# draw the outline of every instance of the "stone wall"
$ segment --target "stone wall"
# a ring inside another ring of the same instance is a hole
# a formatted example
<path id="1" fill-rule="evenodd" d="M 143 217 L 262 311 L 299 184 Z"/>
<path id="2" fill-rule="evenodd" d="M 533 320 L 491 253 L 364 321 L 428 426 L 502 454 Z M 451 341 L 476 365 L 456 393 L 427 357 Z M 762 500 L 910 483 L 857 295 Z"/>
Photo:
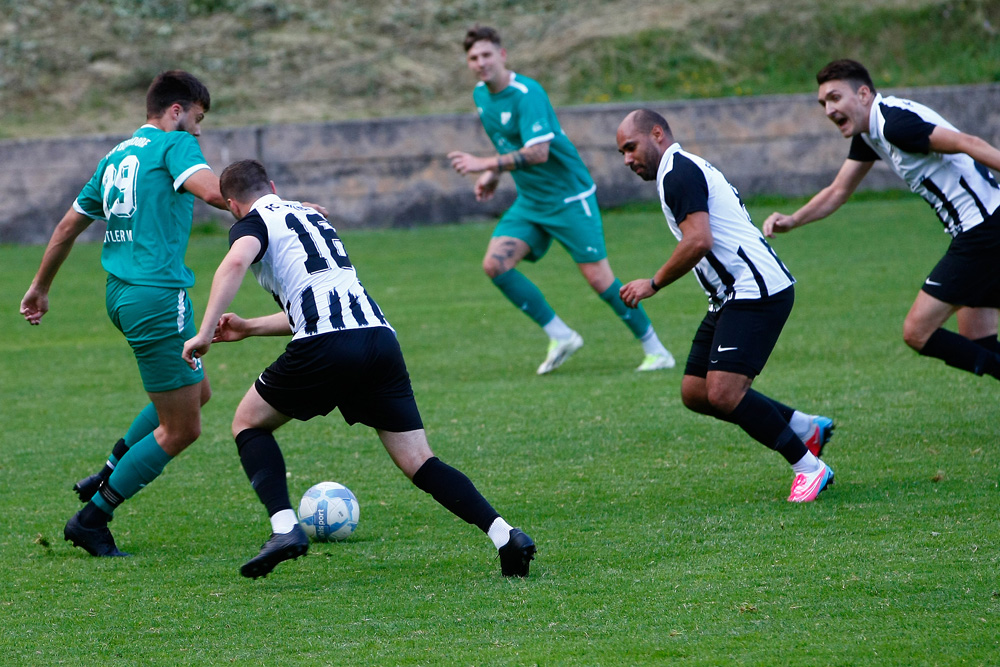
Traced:
<path id="1" fill-rule="evenodd" d="M 309 200 L 326 205 L 337 227 L 400 227 L 497 217 L 514 198 L 513 183 L 507 176 L 493 201 L 477 204 L 472 193 L 473 177 L 460 177 L 451 170 L 445 154 L 454 148 L 480 154 L 493 153 L 476 116 L 464 114 L 329 123 L 214 129 L 211 114 L 203 126 L 202 149 L 217 174 L 233 160 L 251 157 L 262 159 L 284 198 Z M 768 193 L 794 195 L 813 193 L 831 180 L 847 154 L 848 143 L 823 115 L 812 94 L 652 103 L 646 105 L 664 114 L 681 146 L 715 163 L 744 194 Z M 92 136 L 75 138 L 0 142 L 0 162 L 8 167 L 0 172 L 0 243 L 43 243 L 105 153 L 124 136 Z M 579 150 L 597 182 L 599 200 L 603 207 L 656 198 L 655 186 L 634 176 L 622 163 L 615 144 L 616 125 L 635 104 L 613 104 L 559 109 L 560 122 Z M 959 127 L 1000 147 L 1000 85 L 986 85 L 886 91 L 927 104 Z M 870 173 L 863 186 L 874 190 L 905 187 L 881 164 Z M 229 225 L 229 216 L 198 202 L 195 219 Z M 103 227 L 97 220 L 83 238 L 101 239 Z"/>

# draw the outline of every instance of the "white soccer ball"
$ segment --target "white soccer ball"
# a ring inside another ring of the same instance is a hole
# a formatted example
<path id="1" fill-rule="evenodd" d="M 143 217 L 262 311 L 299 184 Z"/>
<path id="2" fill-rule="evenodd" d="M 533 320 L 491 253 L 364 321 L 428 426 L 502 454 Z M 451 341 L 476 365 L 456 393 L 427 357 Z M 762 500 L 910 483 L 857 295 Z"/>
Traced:
<path id="1" fill-rule="evenodd" d="M 302 497 L 298 509 L 299 522 L 306 533 L 312 540 L 321 542 L 338 541 L 345 539 L 353 533 L 357 526 L 360 514 L 360 508 L 356 497 L 347 487 L 335 482 L 321 482 L 308 489 Z"/>

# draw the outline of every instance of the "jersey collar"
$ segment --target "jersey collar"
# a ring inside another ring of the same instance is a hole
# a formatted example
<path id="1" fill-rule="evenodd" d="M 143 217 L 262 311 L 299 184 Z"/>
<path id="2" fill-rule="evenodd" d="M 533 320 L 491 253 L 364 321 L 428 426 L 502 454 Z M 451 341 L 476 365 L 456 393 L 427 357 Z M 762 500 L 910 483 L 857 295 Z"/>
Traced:
<path id="1" fill-rule="evenodd" d="M 675 141 L 674 143 L 669 146 L 662 156 L 658 166 L 657 177 L 657 182 L 662 181 L 663 175 L 666 169 L 666 166 L 675 154 L 681 151 L 682 149 L 679 143 Z"/>
<path id="2" fill-rule="evenodd" d="M 277 194 L 272 193 L 264 195 L 257 199 L 250 208 L 251 212 L 261 207 L 280 202 L 281 198 Z"/>

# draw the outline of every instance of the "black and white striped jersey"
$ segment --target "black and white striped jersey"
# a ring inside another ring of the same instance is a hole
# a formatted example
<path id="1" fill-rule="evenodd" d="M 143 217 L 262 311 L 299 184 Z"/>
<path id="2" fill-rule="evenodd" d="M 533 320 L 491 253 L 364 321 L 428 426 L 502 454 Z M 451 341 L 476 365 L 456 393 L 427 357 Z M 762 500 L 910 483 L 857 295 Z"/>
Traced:
<path id="1" fill-rule="evenodd" d="M 854 136 L 848 158 L 863 162 L 871 162 L 882 158 L 906 183 L 912 191 L 922 196 L 936 211 L 947 233 L 954 236 L 979 224 L 1000 207 L 1000 188 L 989 170 L 964 153 L 944 154 L 931 151 L 929 147 L 930 134 L 937 125 L 957 131 L 955 127 L 930 108 L 906 99 L 877 94 L 870 113 L 869 132 Z"/>
<path id="2" fill-rule="evenodd" d="M 258 199 L 251 211 L 230 229 L 230 245 L 243 236 L 255 236 L 261 243 L 261 249 L 251 268 L 259 283 L 272 294 L 288 317 L 294 339 L 342 330 L 381 326 L 391 328 L 379 307 L 362 286 L 334 227 L 318 212 L 297 202 L 283 200 L 272 193 Z"/>
<path id="3" fill-rule="evenodd" d="M 657 179 L 662 208 L 670 229 L 679 241 L 684 237 L 679 225 L 693 212 L 707 212 L 713 239 L 712 249 L 693 269 L 699 282 L 710 298 L 711 310 L 717 310 L 729 299 L 757 299 L 776 294 L 794 284 L 795 280 L 753 223 L 736 190 L 722 173 L 701 157 L 682 150 L 678 143 L 673 143 L 664 154 L 658 166 Z"/>

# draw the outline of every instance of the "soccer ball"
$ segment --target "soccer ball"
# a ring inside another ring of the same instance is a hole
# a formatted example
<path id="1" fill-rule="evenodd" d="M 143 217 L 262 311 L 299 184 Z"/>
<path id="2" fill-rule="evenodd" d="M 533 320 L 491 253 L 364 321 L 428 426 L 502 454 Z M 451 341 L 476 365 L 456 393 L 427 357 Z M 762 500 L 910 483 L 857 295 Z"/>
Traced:
<path id="1" fill-rule="evenodd" d="M 360 509 L 356 496 L 346 487 L 336 482 L 321 482 L 308 489 L 302 497 L 298 509 L 299 522 L 306 533 L 312 540 L 320 542 L 337 541 L 345 539 L 353 533 L 359 521 Z"/>

